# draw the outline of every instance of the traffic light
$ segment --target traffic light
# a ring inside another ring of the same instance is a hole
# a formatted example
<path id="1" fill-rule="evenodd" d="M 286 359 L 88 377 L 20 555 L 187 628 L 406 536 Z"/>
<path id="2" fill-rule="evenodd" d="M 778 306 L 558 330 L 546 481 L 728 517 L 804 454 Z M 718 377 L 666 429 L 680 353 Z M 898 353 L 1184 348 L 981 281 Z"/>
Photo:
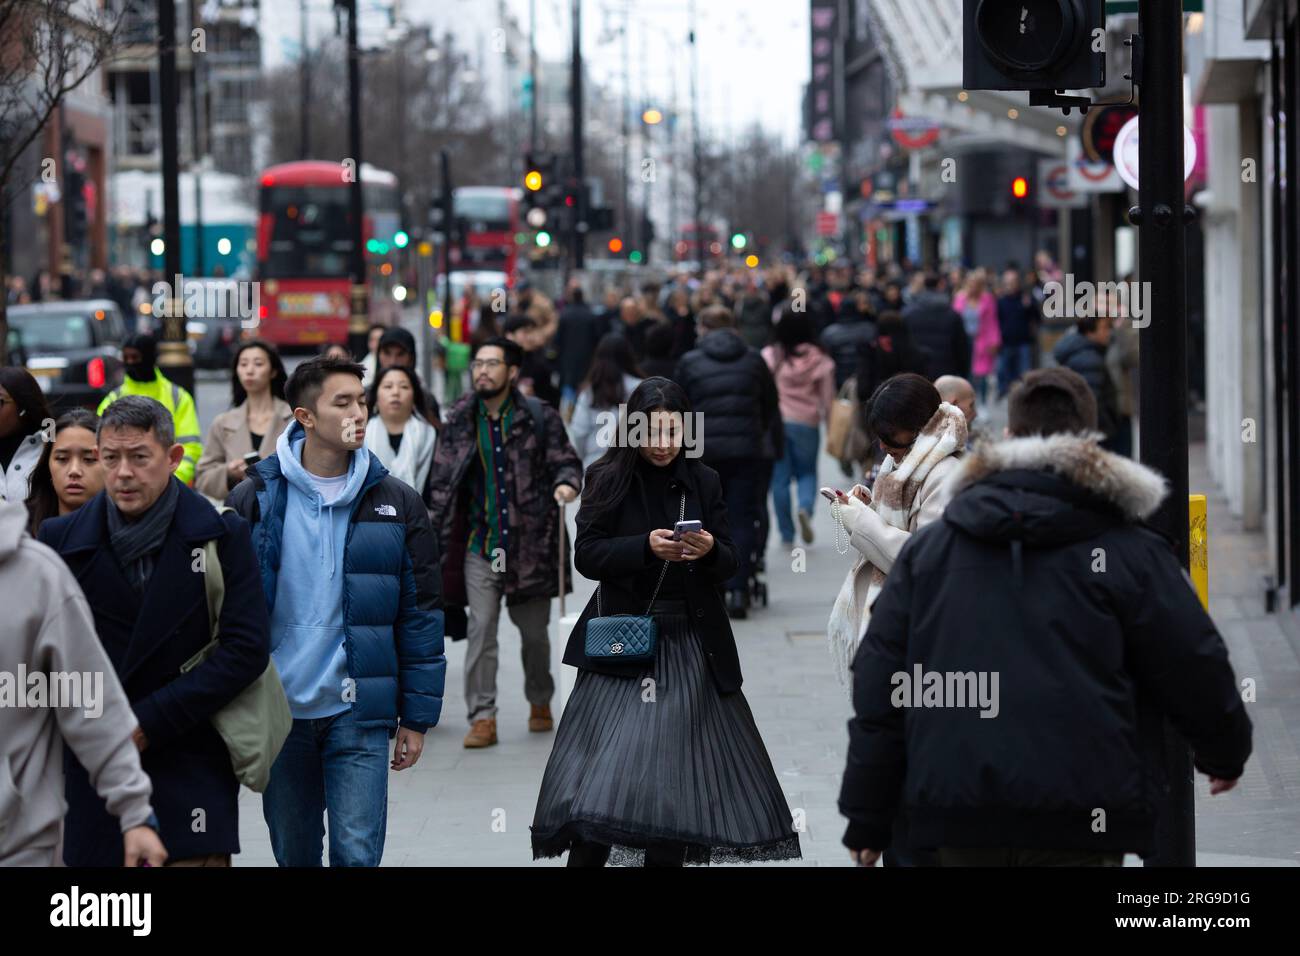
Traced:
<path id="1" fill-rule="evenodd" d="M 540 248 L 547 248 L 551 243 L 551 237 L 549 233 L 545 231 L 539 231 L 536 236 L 536 245 Z"/>
<path id="2" fill-rule="evenodd" d="M 1012 3 L 989 0 L 963 0 L 963 86 L 965 90 L 1056 91 L 1102 87 L 1105 83 L 1105 0 L 1018 0 Z"/>
<path id="3" fill-rule="evenodd" d="M 558 158 L 554 153 L 542 153 L 529 151 L 525 155 L 525 173 L 523 181 L 527 209 L 549 209 L 554 203 L 555 190 L 559 187 Z"/>
<path id="4" fill-rule="evenodd" d="M 621 253 L 623 249 L 623 243 L 621 239 L 617 237 L 612 237 L 609 240 L 607 245 L 610 253 L 615 254 Z"/>
<path id="5" fill-rule="evenodd" d="M 747 243 L 747 240 L 743 233 L 738 232 L 733 234 L 730 241 L 733 248 L 738 251 L 744 249 Z"/>
<path id="6" fill-rule="evenodd" d="M 1029 183 L 1025 176 L 1017 176 L 1012 180 L 1011 187 L 1011 192 L 1013 197 L 1018 200 L 1024 200 L 1029 194 Z"/>
<path id="7" fill-rule="evenodd" d="M 85 176 L 70 165 L 64 169 L 64 194 L 62 198 L 64 214 L 64 228 L 66 241 L 71 245 L 78 246 L 84 241 L 86 234 Z"/>
<path id="8" fill-rule="evenodd" d="M 393 237 L 393 245 L 400 249 L 406 248 L 409 243 L 409 234 L 403 230 L 398 230 Z"/>

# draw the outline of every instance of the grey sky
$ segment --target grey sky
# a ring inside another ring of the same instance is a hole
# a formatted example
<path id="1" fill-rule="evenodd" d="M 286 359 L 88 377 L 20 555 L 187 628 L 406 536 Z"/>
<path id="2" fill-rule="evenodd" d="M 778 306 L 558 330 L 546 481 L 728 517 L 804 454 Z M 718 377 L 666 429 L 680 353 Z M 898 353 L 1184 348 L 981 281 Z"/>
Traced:
<path id="1" fill-rule="evenodd" d="M 808 76 L 808 5 L 806 0 L 697 0 L 702 126 L 719 133 L 736 130 L 756 121 L 791 144 L 799 137 L 801 88 Z M 643 84 L 654 98 L 667 105 L 676 71 L 679 110 L 689 110 L 688 0 L 583 0 L 584 52 L 591 78 L 619 93 L 622 89 L 622 40 L 608 35 L 622 23 L 624 8 L 630 12 L 631 92 L 638 102 Z M 487 58 L 494 54 L 494 36 L 502 4 L 527 28 L 529 0 L 398 0 L 402 18 L 434 25 L 438 34 L 450 28 L 462 46 Z M 295 57 L 299 28 L 298 3 L 291 0 L 263 3 L 263 48 L 268 66 Z M 570 0 L 537 0 L 539 57 L 550 61 L 569 57 Z M 392 0 L 360 0 L 362 39 L 381 40 Z M 334 31 L 330 0 L 309 0 L 313 38 Z"/>

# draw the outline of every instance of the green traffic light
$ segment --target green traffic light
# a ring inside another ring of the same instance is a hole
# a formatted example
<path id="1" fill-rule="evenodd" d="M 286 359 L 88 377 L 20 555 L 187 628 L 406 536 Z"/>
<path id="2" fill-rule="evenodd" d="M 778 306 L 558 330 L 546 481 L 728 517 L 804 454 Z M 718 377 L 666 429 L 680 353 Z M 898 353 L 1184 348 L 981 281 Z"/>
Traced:
<path id="1" fill-rule="evenodd" d="M 405 248 L 409 242 L 409 235 L 404 231 L 400 230 L 394 235 L 393 244 L 398 248 Z"/>
<path id="2" fill-rule="evenodd" d="M 630 263 L 637 264 L 641 263 L 643 258 L 642 253 L 638 250 L 632 250 L 629 254 L 628 258 Z"/>
<path id="3" fill-rule="evenodd" d="M 731 238 L 731 244 L 733 248 L 739 250 L 744 248 L 747 243 L 746 237 L 740 233 L 735 233 Z"/>
<path id="4" fill-rule="evenodd" d="M 543 248 L 548 247 L 551 243 L 551 237 L 549 233 L 545 231 L 538 231 L 536 238 L 536 242 L 537 246 Z"/>

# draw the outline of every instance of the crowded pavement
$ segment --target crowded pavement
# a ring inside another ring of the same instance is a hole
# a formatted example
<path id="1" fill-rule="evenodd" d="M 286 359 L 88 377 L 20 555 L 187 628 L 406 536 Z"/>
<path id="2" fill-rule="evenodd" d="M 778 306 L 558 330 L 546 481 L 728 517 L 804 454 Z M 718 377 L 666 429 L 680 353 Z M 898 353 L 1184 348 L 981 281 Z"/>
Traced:
<path id="1" fill-rule="evenodd" d="M 1072 914 L 1109 928 L 1233 928 L 1268 918 L 1252 890 L 1278 868 L 1300 867 L 1300 249 L 1286 170 L 1300 168 L 1300 17 L 1284 4 L 1186 0 L 0 4 L 0 872 L 38 870 L 51 927 L 129 925 L 147 936 L 152 898 L 173 932 L 183 883 L 124 870 L 237 867 L 248 914 L 329 929 L 306 869 L 380 871 L 360 894 L 384 898 L 401 932 L 425 915 L 388 891 L 411 868 L 714 868 L 713 885 L 736 872 L 883 869 L 866 875 L 804 873 L 784 897 L 889 915 L 899 895 L 942 900 L 899 869 L 975 868 L 956 903 L 1021 911 L 1070 931 Z M 638 894 L 617 892 L 601 910 L 642 926 Z M 1024 870 L 1048 867 L 1085 887 L 1074 897 Z M 57 79 L 41 112 L 15 92 Z"/>

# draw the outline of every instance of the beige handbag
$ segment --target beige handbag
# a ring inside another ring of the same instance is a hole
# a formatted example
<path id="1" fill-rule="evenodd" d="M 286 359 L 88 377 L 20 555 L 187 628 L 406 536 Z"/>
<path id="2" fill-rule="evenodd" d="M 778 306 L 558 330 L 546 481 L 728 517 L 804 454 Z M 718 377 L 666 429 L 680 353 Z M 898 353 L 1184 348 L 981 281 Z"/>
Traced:
<path id="1" fill-rule="evenodd" d="M 850 377 L 840 389 L 831 407 L 827 427 L 826 452 L 837 460 L 845 460 L 853 433 L 857 426 L 856 378 Z"/>

